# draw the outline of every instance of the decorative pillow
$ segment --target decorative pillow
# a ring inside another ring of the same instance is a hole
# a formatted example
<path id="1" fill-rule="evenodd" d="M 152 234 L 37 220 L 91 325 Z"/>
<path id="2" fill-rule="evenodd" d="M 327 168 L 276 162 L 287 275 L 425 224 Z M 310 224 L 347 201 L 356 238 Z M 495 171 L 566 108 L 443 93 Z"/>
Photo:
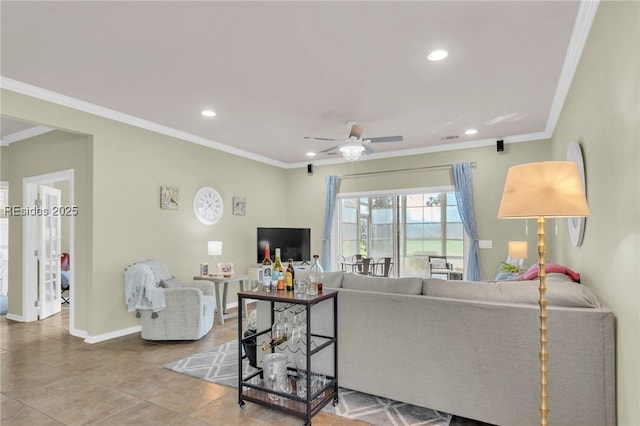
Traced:
<path id="1" fill-rule="evenodd" d="M 568 276 L 575 282 L 580 283 L 580 274 L 564 266 L 552 263 L 547 263 L 545 266 L 546 273 L 562 273 Z M 530 280 L 534 279 L 538 277 L 539 269 L 539 264 L 534 264 L 524 273 L 518 279 L 526 280 Z"/>
<path id="2" fill-rule="evenodd" d="M 161 280 L 159 286 L 159 287 L 166 288 L 181 288 L 183 284 L 174 277 L 169 278 L 171 279 Z"/>
<path id="3" fill-rule="evenodd" d="M 505 262 L 500 262 L 496 275 L 495 280 L 498 281 L 503 281 L 514 280 L 518 278 L 518 268 L 515 266 Z"/>

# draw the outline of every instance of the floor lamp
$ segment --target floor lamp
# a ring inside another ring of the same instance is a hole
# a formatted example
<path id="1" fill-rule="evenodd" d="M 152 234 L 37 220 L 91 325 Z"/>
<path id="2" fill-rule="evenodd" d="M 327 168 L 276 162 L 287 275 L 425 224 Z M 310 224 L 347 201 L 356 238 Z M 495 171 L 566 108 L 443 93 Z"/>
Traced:
<path id="1" fill-rule="evenodd" d="M 540 384 L 540 426 L 546 426 L 549 409 L 547 403 L 547 362 L 548 358 L 547 345 L 547 315 L 545 255 L 546 251 L 544 230 L 545 218 L 577 217 L 589 215 L 585 194 L 576 163 L 564 161 L 555 162 L 539 162 L 520 165 L 509 168 L 498 214 L 498 218 L 536 218 L 538 226 L 539 286 L 540 328 L 540 371 L 541 375 Z"/>

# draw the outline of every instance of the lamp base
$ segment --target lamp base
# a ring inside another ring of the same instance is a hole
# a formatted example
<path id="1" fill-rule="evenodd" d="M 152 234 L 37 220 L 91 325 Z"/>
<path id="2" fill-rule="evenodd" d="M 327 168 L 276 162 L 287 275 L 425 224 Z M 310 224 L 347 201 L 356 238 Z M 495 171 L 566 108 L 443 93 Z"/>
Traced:
<path id="1" fill-rule="evenodd" d="M 539 351 L 541 377 L 540 382 L 540 406 L 539 408 L 541 417 L 540 426 L 548 426 L 547 416 L 549 411 L 547 401 L 548 397 L 547 390 L 547 363 L 548 359 L 547 344 L 547 302 L 545 297 L 546 291 L 546 279 L 545 256 L 546 252 L 545 239 L 545 217 L 539 216 L 537 221 L 538 225 L 538 246 L 537 246 L 539 258 L 539 295 L 540 317 L 540 353 Z"/>

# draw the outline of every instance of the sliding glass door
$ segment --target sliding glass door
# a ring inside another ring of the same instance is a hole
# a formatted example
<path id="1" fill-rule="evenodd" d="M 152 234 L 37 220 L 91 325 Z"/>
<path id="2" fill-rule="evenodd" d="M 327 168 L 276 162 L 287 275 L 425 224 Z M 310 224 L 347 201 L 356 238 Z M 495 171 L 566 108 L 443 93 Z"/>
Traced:
<path id="1" fill-rule="evenodd" d="M 340 195 L 336 217 L 338 224 L 335 228 L 339 259 L 351 260 L 355 254 L 376 259 L 390 256 L 393 260 L 392 276 L 427 276 L 427 256 L 432 255 L 447 256 L 449 262 L 458 268 L 463 269 L 464 233 L 453 190 L 448 189 L 428 190 L 404 193 L 353 195 Z"/>

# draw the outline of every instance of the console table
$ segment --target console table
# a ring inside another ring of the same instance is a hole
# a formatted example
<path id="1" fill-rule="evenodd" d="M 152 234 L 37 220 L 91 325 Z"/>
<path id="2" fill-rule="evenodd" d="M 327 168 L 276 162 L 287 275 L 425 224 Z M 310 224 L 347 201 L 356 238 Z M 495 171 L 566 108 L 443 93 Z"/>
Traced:
<path id="1" fill-rule="evenodd" d="M 234 282 L 238 282 L 241 292 L 245 292 L 245 282 L 249 280 L 249 275 L 234 275 L 229 277 L 225 277 L 206 275 L 208 276 L 194 276 L 193 280 L 204 280 L 213 282 L 215 287 L 216 307 L 215 317 L 218 324 L 224 324 L 224 319 L 234 317 L 238 315 L 238 312 L 229 313 L 226 312 L 227 306 L 227 302 L 228 284 Z M 244 312 L 247 312 L 247 299 L 243 299 L 244 307 Z M 221 296 L 220 285 L 223 286 L 222 294 Z M 240 308 L 239 312 L 243 312 Z"/>

